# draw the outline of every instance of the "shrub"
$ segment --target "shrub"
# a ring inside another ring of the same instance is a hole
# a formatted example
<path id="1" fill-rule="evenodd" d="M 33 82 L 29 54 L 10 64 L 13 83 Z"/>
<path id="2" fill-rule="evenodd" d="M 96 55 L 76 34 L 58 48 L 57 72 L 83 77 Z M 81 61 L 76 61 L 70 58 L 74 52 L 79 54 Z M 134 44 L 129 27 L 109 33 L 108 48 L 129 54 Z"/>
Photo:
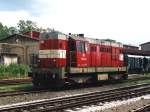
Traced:
<path id="1" fill-rule="evenodd" d="M 7 66 L 5 65 L 0 65 L 0 78 L 4 78 L 9 77 L 7 78 L 12 77 L 26 77 L 29 70 L 30 70 L 29 66 L 21 64 L 11 64 Z"/>
<path id="2" fill-rule="evenodd" d="M 2 65 L 0 65 L 0 78 L 4 77 L 7 71 L 6 68 L 6 66 Z"/>

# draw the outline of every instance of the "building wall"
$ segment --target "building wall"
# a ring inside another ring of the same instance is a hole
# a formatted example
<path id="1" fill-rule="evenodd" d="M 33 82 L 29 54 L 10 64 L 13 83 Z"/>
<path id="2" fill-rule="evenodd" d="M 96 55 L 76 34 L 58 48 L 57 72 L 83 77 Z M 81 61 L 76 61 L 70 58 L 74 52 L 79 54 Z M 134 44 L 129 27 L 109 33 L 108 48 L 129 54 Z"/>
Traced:
<path id="1" fill-rule="evenodd" d="M 141 46 L 141 50 L 146 51 L 150 51 L 150 43 L 146 43 L 148 44 L 142 44 Z"/>
<path id="2" fill-rule="evenodd" d="M 18 56 L 18 63 L 20 64 L 24 64 L 25 63 L 24 54 L 24 49 L 21 47 L 11 47 L 13 48 L 9 48 L 11 49 L 11 53 L 17 54 Z"/>
<path id="3" fill-rule="evenodd" d="M 27 63 L 31 64 L 31 57 L 34 53 L 34 55 L 37 54 L 38 54 L 39 49 L 38 45 L 33 45 L 35 46 L 31 46 L 27 48 L 27 52 L 28 50 L 27 55 Z"/>
<path id="4" fill-rule="evenodd" d="M 10 52 L 9 53 L 17 54 L 18 56 L 18 63 L 22 64 L 26 64 L 30 65 L 31 64 L 30 55 L 33 54 L 37 54 L 39 49 L 38 44 L 39 41 L 37 40 L 32 39 L 29 37 L 18 35 L 14 35 L 6 39 L 0 41 L 0 46 L 4 46 L 2 47 L 0 47 L 0 50 L 4 52 L 7 51 L 3 49 L 8 49 L 6 50 Z"/>

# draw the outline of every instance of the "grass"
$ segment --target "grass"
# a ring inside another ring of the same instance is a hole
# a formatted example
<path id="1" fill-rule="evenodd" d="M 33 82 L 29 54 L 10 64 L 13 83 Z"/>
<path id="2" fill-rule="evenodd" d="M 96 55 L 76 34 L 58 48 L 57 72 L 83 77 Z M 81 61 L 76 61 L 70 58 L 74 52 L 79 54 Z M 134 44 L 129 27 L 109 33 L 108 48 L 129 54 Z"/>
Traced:
<path id="1" fill-rule="evenodd" d="M 0 92 L 4 92 L 7 91 L 5 92 L 9 91 L 13 91 L 22 90 L 31 89 L 33 86 L 31 83 L 30 84 L 26 84 L 12 85 L 4 86 L 0 86 Z"/>

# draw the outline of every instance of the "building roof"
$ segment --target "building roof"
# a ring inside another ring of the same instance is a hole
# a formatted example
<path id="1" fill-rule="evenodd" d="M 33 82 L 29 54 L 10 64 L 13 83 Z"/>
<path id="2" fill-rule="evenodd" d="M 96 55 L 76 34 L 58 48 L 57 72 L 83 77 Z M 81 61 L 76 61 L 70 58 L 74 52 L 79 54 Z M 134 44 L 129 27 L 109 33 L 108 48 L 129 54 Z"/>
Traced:
<path id="1" fill-rule="evenodd" d="M 137 46 L 124 44 L 123 46 L 126 47 L 136 48 L 140 48 Z"/>
<path id="2" fill-rule="evenodd" d="M 0 41 L 5 40 L 12 37 L 16 36 L 26 38 L 37 41 L 38 41 L 40 40 L 36 38 L 32 38 L 29 36 L 21 34 L 15 34 L 11 35 L 7 37 L 0 40 Z"/>
<path id="3" fill-rule="evenodd" d="M 140 44 L 140 46 L 148 44 L 150 44 L 150 42 L 145 42 L 147 43 Z"/>
<path id="4" fill-rule="evenodd" d="M 131 49 L 125 49 L 124 48 L 123 53 L 127 54 L 136 55 L 149 56 L 150 56 L 150 51 L 137 50 Z"/>

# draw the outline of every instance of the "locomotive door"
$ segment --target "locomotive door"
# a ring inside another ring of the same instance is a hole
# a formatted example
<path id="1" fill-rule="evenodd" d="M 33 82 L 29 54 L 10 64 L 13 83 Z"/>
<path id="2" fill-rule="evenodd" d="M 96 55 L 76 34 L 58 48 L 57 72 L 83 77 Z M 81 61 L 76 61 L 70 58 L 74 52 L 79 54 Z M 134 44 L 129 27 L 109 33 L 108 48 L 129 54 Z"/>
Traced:
<path id="1" fill-rule="evenodd" d="M 77 66 L 80 67 L 87 67 L 88 65 L 88 53 L 87 55 L 88 51 L 88 43 L 85 41 L 78 40 L 76 43 L 77 49 Z"/>
<path id="2" fill-rule="evenodd" d="M 96 52 L 96 45 L 91 45 L 90 50 L 90 55 L 91 53 L 90 58 L 90 62 L 91 66 L 96 66 L 96 57 L 97 59 Z"/>
<path id="3" fill-rule="evenodd" d="M 112 66 L 117 67 L 119 66 L 119 48 L 113 47 L 112 48 Z"/>
<path id="4" fill-rule="evenodd" d="M 76 60 L 76 44 L 74 40 L 70 38 L 69 37 L 68 48 L 67 54 L 67 58 L 66 62 L 67 60 L 67 64 L 70 68 L 72 66 L 76 66 L 77 63 L 76 62 L 77 58 Z"/>

